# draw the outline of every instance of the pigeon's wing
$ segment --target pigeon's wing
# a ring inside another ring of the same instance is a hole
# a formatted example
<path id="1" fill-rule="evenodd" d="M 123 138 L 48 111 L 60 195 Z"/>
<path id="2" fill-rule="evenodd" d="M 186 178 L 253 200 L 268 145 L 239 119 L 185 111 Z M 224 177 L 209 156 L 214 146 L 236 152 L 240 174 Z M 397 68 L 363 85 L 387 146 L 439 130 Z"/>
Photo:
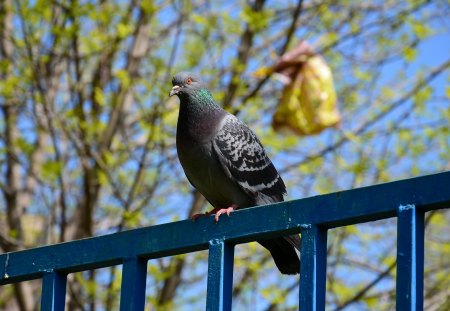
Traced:
<path id="1" fill-rule="evenodd" d="M 286 188 L 284 183 L 271 161 L 268 157 L 262 145 L 256 136 L 245 124 L 241 122 L 234 116 L 229 114 L 223 119 L 221 128 L 218 132 L 213 141 L 214 150 L 227 176 L 237 183 L 246 193 L 258 203 L 268 203 L 282 201 L 286 192 Z"/>

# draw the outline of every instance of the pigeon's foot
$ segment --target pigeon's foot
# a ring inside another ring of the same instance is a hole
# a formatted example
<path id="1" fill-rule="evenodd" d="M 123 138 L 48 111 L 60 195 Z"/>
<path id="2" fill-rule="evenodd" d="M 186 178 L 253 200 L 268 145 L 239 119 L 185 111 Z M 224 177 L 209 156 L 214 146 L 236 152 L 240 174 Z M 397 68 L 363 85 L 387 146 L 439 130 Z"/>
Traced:
<path id="1" fill-rule="evenodd" d="M 199 218 L 211 215 L 212 214 L 214 214 L 220 210 L 220 208 L 214 208 L 214 209 L 208 212 L 203 213 L 195 214 L 190 217 L 190 219 L 194 221 Z"/>
<path id="2" fill-rule="evenodd" d="M 227 208 L 219 209 L 218 210 L 215 214 L 215 217 L 214 217 L 216 224 L 219 220 L 220 215 L 225 214 L 227 214 L 227 216 L 230 216 L 230 213 L 237 209 L 237 205 L 233 204 L 231 206 Z"/>

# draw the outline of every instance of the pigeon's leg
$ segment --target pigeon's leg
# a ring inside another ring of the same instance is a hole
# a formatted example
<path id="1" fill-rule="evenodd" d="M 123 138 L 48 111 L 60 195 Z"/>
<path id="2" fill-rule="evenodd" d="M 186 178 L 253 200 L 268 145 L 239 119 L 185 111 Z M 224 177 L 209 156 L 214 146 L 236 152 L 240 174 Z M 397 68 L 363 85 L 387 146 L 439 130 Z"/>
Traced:
<path id="1" fill-rule="evenodd" d="M 214 209 L 208 212 L 196 214 L 192 215 L 191 218 L 193 220 L 195 220 L 201 217 L 208 216 L 212 214 L 214 214 L 220 210 L 220 208 L 214 208 Z"/>
<path id="2" fill-rule="evenodd" d="M 215 214 L 215 219 L 214 217 L 216 224 L 219 220 L 220 215 L 225 214 L 226 212 L 227 216 L 230 216 L 230 213 L 236 209 L 237 209 L 238 206 L 236 204 L 232 204 L 231 206 L 227 208 L 219 209 L 218 210 Z"/>

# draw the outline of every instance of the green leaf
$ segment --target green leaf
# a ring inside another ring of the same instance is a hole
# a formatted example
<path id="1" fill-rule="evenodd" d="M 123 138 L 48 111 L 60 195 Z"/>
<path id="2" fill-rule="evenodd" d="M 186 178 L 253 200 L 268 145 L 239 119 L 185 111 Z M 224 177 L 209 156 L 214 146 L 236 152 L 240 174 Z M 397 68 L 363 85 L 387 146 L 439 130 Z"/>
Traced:
<path id="1" fill-rule="evenodd" d="M 130 76 L 129 75 L 127 71 L 123 69 L 116 71 L 115 75 L 119 80 L 124 88 L 128 88 L 130 86 L 131 82 Z"/>
<path id="2" fill-rule="evenodd" d="M 274 12 L 271 10 L 266 9 L 258 12 L 253 10 L 250 6 L 245 6 L 242 12 L 241 11 L 241 16 L 242 20 L 246 22 L 253 31 L 256 32 L 260 31 L 267 27 L 268 24 L 271 17 L 273 16 Z"/>
<path id="3" fill-rule="evenodd" d="M 97 102 L 100 106 L 104 106 L 106 102 L 105 97 L 105 95 L 103 91 L 100 87 L 95 87 L 94 92 L 94 97 Z"/>
<path id="4" fill-rule="evenodd" d="M 41 167 L 41 172 L 44 177 L 50 181 L 55 181 L 61 172 L 62 168 L 62 163 L 57 161 L 51 160 L 46 160 Z"/>
<path id="5" fill-rule="evenodd" d="M 423 106 L 430 98 L 433 93 L 433 88 L 430 86 L 428 86 L 423 88 L 416 93 L 413 98 L 413 101 L 416 106 Z"/>
<path id="6" fill-rule="evenodd" d="M 34 148 L 33 144 L 29 143 L 25 138 L 21 137 L 19 137 L 16 141 L 16 143 L 20 150 L 28 156 L 31 154 L 34 149 Z"/>
<path id="7" fill-rule="evenodd" d="M 358 67 L 353 68 L 355 77 L 363 81 L 370 81 L 372 77 L 372 74 L 366 71 L 363 71 Z"/>
<path id="8" fill-rule="evenodd" d="M 325 34 L 321 39 L 322 44 L 326 46 L 329 45 L 330 45 L 338 41 L 339 39 L 339 34 L 336 32 L 329 32 Z"/>
<path id="9" fill-rule="evenodd" d="M 126 37 L 133 32 L 133 26 L 130 24 L 119 23 L 117 26 L 117 29 L 118 37 L 122 39 Z"/>
<path id="10" fill-rule="evenodd" d="M 433 32 L 431 28 L 427 24 L 420 20 L 413 19 L 409 19 L 408 22 L 413 32 L 418 39 L 424 39 L 428 37 L 433 34 Z"/>
<path id="11" fill-rule="evenodd" d="M 417 57 L 417 51 L 416 49 L 411 47 L 408 47 L 404 49 L 403 54 L 406 60 L 406 61 L 410 62 L 414 61 Z"/>
<path id="12" fill-rule="evenodd" d="M 158 8 L 154 1 L 151 0 L 141 1 L 141 7 L 145 14 L 150 15 L 151 15 L 156 12 Z"/>

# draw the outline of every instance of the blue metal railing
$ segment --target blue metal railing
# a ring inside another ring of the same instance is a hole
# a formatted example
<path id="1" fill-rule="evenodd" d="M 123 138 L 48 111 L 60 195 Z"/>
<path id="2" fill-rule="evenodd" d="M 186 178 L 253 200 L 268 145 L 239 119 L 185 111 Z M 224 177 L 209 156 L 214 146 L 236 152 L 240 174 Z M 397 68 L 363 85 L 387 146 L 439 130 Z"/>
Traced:
<path id="1" fill-rule="evenodd" d="M 165 224 L 10 253 L 0 255 L 0 285 L 41 278 L 43 282 L 41 310 L 64 310 L 67 274 L 75 272 L 123 264 L 120 310 L 143 310 L 145 301 L 146 266 L 149 259 L 209 249 L 207 295 L 206 310 L 231 310 L 234 245 L 271 237 L 297 233 L 302 233 L 299 306 L 301 310 L 325 310 L 327 229 L 393 217 L 398 218 L 397 263 L 397 310 L 423 310 L 424 230 L 424 212 L 450 207 L 450 171 L 437 174 L 329 194 L 237 211 L 230 217 L 223 217 L 217 225 L 211 217 L 199 219 L 195 222 L 188 220 Z"/>

